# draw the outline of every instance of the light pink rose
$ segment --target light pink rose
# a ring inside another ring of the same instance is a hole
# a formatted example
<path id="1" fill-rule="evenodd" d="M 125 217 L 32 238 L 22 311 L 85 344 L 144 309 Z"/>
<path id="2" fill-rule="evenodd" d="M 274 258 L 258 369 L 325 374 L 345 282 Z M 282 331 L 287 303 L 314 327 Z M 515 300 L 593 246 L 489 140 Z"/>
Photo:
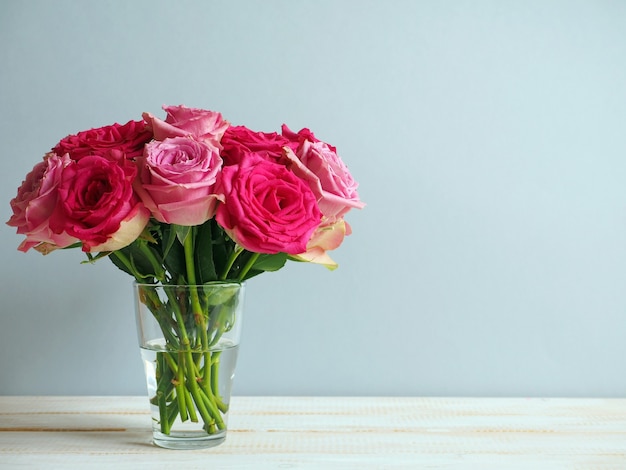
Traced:
<path id="1" fill-rule="evenodd" d="M 152 133 L 146 129 L 146 124 L 142 121 L 130 121 L 123 125 L 115 124 L 80 132 L 74 135 L 67 136 L 58 143 L 53 150 L 58 156 L 68 153 L 73 160 L 78 160 L 89 155 L 99 155 L 107 158 L 114 152 L 114 158 L 123 158 L 132 159 L 143 154 L 143 145 L 152 139 Z"/>
<path id="2" fill-rule="evenodd" d="M 32 248 L 45 244 L 50 252 L 55 247 L 63 248 L 79 241 L 74 237 L 64 232 L 54 233 L 49 226 L 49 219 L 57 204 L 58 198 L 58 188 L 64 168 L 73 163 L 68 154 L 60 157 L 55 154 L 50 153 L 29 172 L 25 180 L 19 188 L 17 195 L 10 203 L 13 213 L 7 224 L 17 228 L 17 233 L 26 235 L 26 239 L 21 243 L 18 249 L 25 252 Z"/>
<path id="3" fill-rule="evenodd" d="M 308 186 L 285 167 L 267 160 L 255 154 L 247 154 L 238 165 L 223 167 L 219 191 L 224 193 L 224 203 L 219 205 L 216 214 L 216 220 L 236 243 L 252 252 L 272 254 L 281 252 L 289 254 L 297 254 L 306 251 L 306 246 L 312 234 L 320 224 L 321 216 L 314 195 Z"/>
<path id="4" fill-rule="evenodd" d="M 200 141 L 219 147 L 219 143 L 224 133 L 230 124 L 223 119 L 221 113 L 212 111 L 195 108 L 189 108 L 182 105 L 178 106 L 162 106 L 167 114 L 165 121 L 158 118 L 149 113 L 143 113 L 143 117 L 147 124 L 149 129 L 153 132 L 155 139 L 161 141 L 167 138 L 191 136 Z"/>
<path id="5" fill-rule="evenodd" d="M 157 220 L 161 222 L 188 226 L 199 225 L 213 217 L 220 196 L 214 192 L 214 187 L 222 165 L 222 160 L 216 147 L 195 140 L 189 137 L 175 137 L 146 144 L 145 155 L 137 160 L 139 167 L 139 178 L 135 186 L 136 191 Z"/>
<path id="6" fill-rule="evenodd" d="M 150 213 L 133 192 L 132 183 L 136 175 L 136 166 L 124 158 L 117 162 L 100 156 L 87 156 L 65 168 L 58 189 L 58 204 L 50 219 L 50 228 L 56 233 L 66 232 L 82 241 L 84 252 L 113 251 L 128 245 L 139 236 L 149 221 Z"/>
<path id="7" fill-rule="evenodd" d="M 323 224 L 318 227 L 307 244 L 306 252 L 293 256 L 298 260 L 320 264 L 332 270 L 337 268 L 338 264 L 328 255 L 327 251 L 333 250 L 339 247 L 342 243 L 346 235 L 350 235 L 351 231 L 350 226 L 342 219 L 330 224 Z"/>
<path id="8" fill-rule="evenodd" d="M 333 147 L 321 141 L 313 142 L 304 139 L 295 151 L 290 148 L 285 147 L 285 154 L 290 163 L 288 167 L 298 176 L 306 181 L 317 198 L 320 209 L 325 218 L 332 222 L 342 217 L 352 208 L 362 208 L 366 205 L 360 201 L 357 191 L 357 184 Z"/>

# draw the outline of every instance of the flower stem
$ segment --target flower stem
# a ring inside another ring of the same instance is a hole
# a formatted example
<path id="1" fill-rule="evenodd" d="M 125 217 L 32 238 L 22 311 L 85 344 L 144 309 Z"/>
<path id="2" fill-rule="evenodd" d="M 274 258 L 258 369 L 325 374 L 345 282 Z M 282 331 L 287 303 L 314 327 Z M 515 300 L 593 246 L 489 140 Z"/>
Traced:
<path id="1" fill-rule="evenodd" d="M 161 282 L 165 282 L 165 270 L 163 267 L 163 261 L 158 259 L 152 249 L 148 245 L 146 241 L 142 240 L 138 241 L 140 249 L 142 253 L 146 258 L 149 262 L 153 269 L 155 278 Z"/>
<path id="2" fill-rule="evenodd" d="M 253 253 L 250 257 L 247 262 L 242 269 L 238 277 L 238 281 L 243 281 L 245 277 L 248 272 L 256 262 L 260 255 L 260 253 Z"/>
<path id="3" fill-rule="evenodd" d="M 222 274 L 220 277 L 220 280 L 226 280 L 228 275 L 238 256 L 244 251 L 243 247 L 239 246 L 236 246 L 234 251 L 232 252 L 227 261 L 226 265 Z"/>
<path id="4" fill-rule="evenodd" d="M 212 356 L 210 365 L 211 373 L 211 388 L 214 392 L 214 399 L 217 407 L 222 413 L 226 413 L 228 410 L 228 405 L 223 402 L 222 398 L 219 393 L 218 376 L 219 372 L 221 351 L 215 351 Z"/>
<path id="5" fill-rule="evenodd" d="M 194 231 L 190 230 L 184 240 L 183 244 L 187 274 L 187 279 L 190 286 L 190 293 L 192 309 L 196 326 L 198 331 L 205 360 L 205 373 L 201 375 L 196 366 L 190 350 L 186 350 L 184 360 L 187 387 L 206 426 L 208 433 L 216 429 L 224 429 L 225 425 L 220 414 L 220 408 L 216 402 L 211 386 L 213 382 L 208 374 L 211 372 L 210 353 L 208 346 L 207 324 L 196 286 L 196 275 L 194 257 Z M 230 265 L 235 262 L 236 256 L 234 256 Z M 179 364 L 179 372 L 183 366 Z M 198 385 L 199 381 L 202 387 Z"/>
<path id="6" fill-rule="evenodd" d="M 185 268 L 186 266 L 188 285 L 196 285 L 195 265 L 194 260 L 194 242 L 193 238 L 194 230 L 190 230 L 185 238 L 183 243 L 185 259 Z"/>
<path id="7" fill-rule="evenodd" d="M 206 425 L 209 426 L 216 421 L 209 413 L 205 405 L 205 401 L 197 382 L 195 379 L 194 362 L 190 351 L 186 351 L 186 362 L 188 378 L 187 383 L 189 390 Z"/>
<path id="8" fill-rule="evenodd" d="M 188 418 L 187 407 L 186 403 L 184 389 L 185 391 L 184 380 L 184 367 L 178 367 L 178 368 L 175 386 L 176 390 L 176 394 L 181 421 L 185 422 Z M 179 358 L 178 363 L 182 364 L 184 361 L 183 353 L 179 351 L 178 354 Z"/>
<path id="9" fill-rule="evenodd" d="M 187 277 L 190 286 L 190 293 L 194 318 L 196 323 L 204 334 L 201 333 L 201 338 L 204 338 L 203 343 L 203 347 L 206 347 L 206 324 L 204 320 L 204 316 L 196 287 L 197 283 L 196 278 L 194 257 L 193 248 L 193 229 L 187 236 L 184 241 L 184 248 Z"/>
<path id="10" fill-rule="evenodd" d="M 149 277 L 143 275 L 138 272 L 127 256 L 122 253 L 122 252 L 118 250 L 110 253 L 110 256 L 118 259 L 126 268 L 127 272 L 131 273 L 138 283 L 144 282 Z"/>

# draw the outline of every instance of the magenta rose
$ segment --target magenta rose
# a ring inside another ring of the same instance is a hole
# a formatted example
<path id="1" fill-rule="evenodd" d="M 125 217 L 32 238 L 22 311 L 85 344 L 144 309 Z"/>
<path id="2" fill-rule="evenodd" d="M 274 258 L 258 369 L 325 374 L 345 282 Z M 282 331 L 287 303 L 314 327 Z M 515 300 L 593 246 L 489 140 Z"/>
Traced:
<path id="1" fill-rule="evenodd" d="M 197 140 L 219 147 L 219 143 L 225 131 L 228 127 L 230 123 L 223 119 L 221 113 L 212 111 L 195 108 L 189 108 L 182 105 L 177 106 L 162 106 L 168 115 L 164 121 L 156 117 L 149 113 L 143 113 L 143 117 L 149 128 L 153 133 L 155 139 L 161 141 L 167 138 L 192 136 Z"/>
<path id="2" fill-rule="evenodd" d="M 131 121 L 123 125 L 118 124 L 92 129 L 68 136 L 59 142 L 53 150 L 57 155 L 69 154 L 72 159 L 77 160 L 89 155 L 97 155 L 109 158 L 113 151 L 113 159 L 122 158 L 132 159 L 142 154 L 144 145 L 152 139 L 152 133 L 148 131 L 144 121 Z"/>
<path id="3" fill-rule="evenodd" d="M 307 127 L 302 129 L 296 133 L 292 132 L 284 123 L 281 128 L 283 136 L 292 143 L 288 146 L 294 150 L 303 142 L 307 140 L 311 142 L 320 142 L 314 135 Z M 330 147 L 334 150 L 336 148 Z"/>
<path id="4" fill-rule="evenodd" d="M 221 143 L 223 149 L 221 154 L 224 160 L 224 165 L 230 165 L 239 163 L 245 154 L 255 153 L 268 160 L 275 161 L 279 163 L 285 163 L 285 159 L 283 153 L 283 147 L 289 145 L 290 141 L 286 138 L 276 133 L 255 132 L 244 126 L 232 126 L 227 129 L 222 138 Z"/>
<path id="5" fill-rule="evenodd" d="M 313 142 L 304 139 L 295 151 L 290 148 L 285 148 L 286 156 L 290 162 L 289 166 L 296 175 L 306 181 L 317 198 L 320 209 L 325 218 L 332 222 L 342 217 L 352 208 L 361 208 L 365 205 L 360 201 L 357 191 L 357 184 L 340 158 L 333 147 L 321 141 Z"/>
<path id="6" fill-rule="evenodd" d="M 307 185 L 284 166 L 264 159 L 257 155 L 249 154 L 238 164 L 223 168 L 220 189 L 224 194 L 224 203 L 219 205 L 216 214 L 216 220 L 236 243 L 252 252 L 272 254 L 281 252 L 291 254 L 303 253 L 312 234 L 320 223 L 321 215 L 317 205 L 315 196 Z"/>
<path id="7" fill-rule="evenodd" d="M 139 167 L 139 179 L 135 185 L 136 191 L 157 220 L 161 222 L 188 226 L 199 225 L 213 217 L 220 196 L 214 193 L 214 187 L 222 165 L 222 160 L 216 147 L 195 140 L 189 137 L 176 137 L 152 142 L 146 146 L 145 155 L 137 160 Z"/>
<path id="8" fill-rule="evenodd" d="M 67 233 L 81 240 L 85 252 L 112 251 L 122 248 L 133 242 L 141 233 L 147 224 L 150 214 L 132 190 L 132 182 L 136 175 L 136 166 L 123 158 L 118 162 L 96 155 L 84 157 L 64 169 L 58 189 L 58 204 L 50 219 L 50 228 L 56 233 Z"/>
<path id="9" fill-rule="evenodd" d="M 26 235 L 26 239 L 21 243 L 18 249 L 25 252 L 34 247 L 45 245 L 50 247 L 44 251 L 49 251 L 55 247 L 63 248 L 77 242 L 76 238 L 64 232 L 54 233 L 49 226 L 49 219 L 57 204 L 58 198 L 58 187 L 65 167 L 73 163 L 67 154 L 60 158 L 57 154 L 50 153 L 27 174 L 26 178 L 18 190 L 17 195 L 10 203 L 13 213 L 7 224 L 17 228 L 17 233 Z"/>

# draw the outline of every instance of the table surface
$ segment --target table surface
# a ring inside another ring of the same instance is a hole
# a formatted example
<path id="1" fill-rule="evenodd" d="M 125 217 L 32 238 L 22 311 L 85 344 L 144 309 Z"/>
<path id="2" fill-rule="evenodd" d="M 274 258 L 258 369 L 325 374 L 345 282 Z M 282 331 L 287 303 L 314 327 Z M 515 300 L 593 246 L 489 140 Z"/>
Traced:
<path id="1" fill-rule="evenodd" d="M 151 444 L 150 416 L 146 397 L 6 397 L 0 397 L 0 468 L 48 468 L 183 469 L 209 468 L 216 469 L 471 469 L 626 469 L 626 399 L 490 398 L 296 397 L 232 397 L 226 443 L 212 449 L 181 451 L 160 449 Z"/>

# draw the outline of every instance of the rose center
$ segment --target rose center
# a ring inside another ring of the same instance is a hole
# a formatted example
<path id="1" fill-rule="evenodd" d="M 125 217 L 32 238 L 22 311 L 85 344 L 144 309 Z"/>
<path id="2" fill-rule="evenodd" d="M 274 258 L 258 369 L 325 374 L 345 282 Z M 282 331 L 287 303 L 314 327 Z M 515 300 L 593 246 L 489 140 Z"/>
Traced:
<path id="1" fill-rule="evenodd" d="M 89 183 L 84 194 L 84 202 L 86 206 L 92 207 L 97 206 L 101 199 L 103 195 L 110 192 L 111 188 L 109 182 L 105 180 L 94 180 Z"/>

